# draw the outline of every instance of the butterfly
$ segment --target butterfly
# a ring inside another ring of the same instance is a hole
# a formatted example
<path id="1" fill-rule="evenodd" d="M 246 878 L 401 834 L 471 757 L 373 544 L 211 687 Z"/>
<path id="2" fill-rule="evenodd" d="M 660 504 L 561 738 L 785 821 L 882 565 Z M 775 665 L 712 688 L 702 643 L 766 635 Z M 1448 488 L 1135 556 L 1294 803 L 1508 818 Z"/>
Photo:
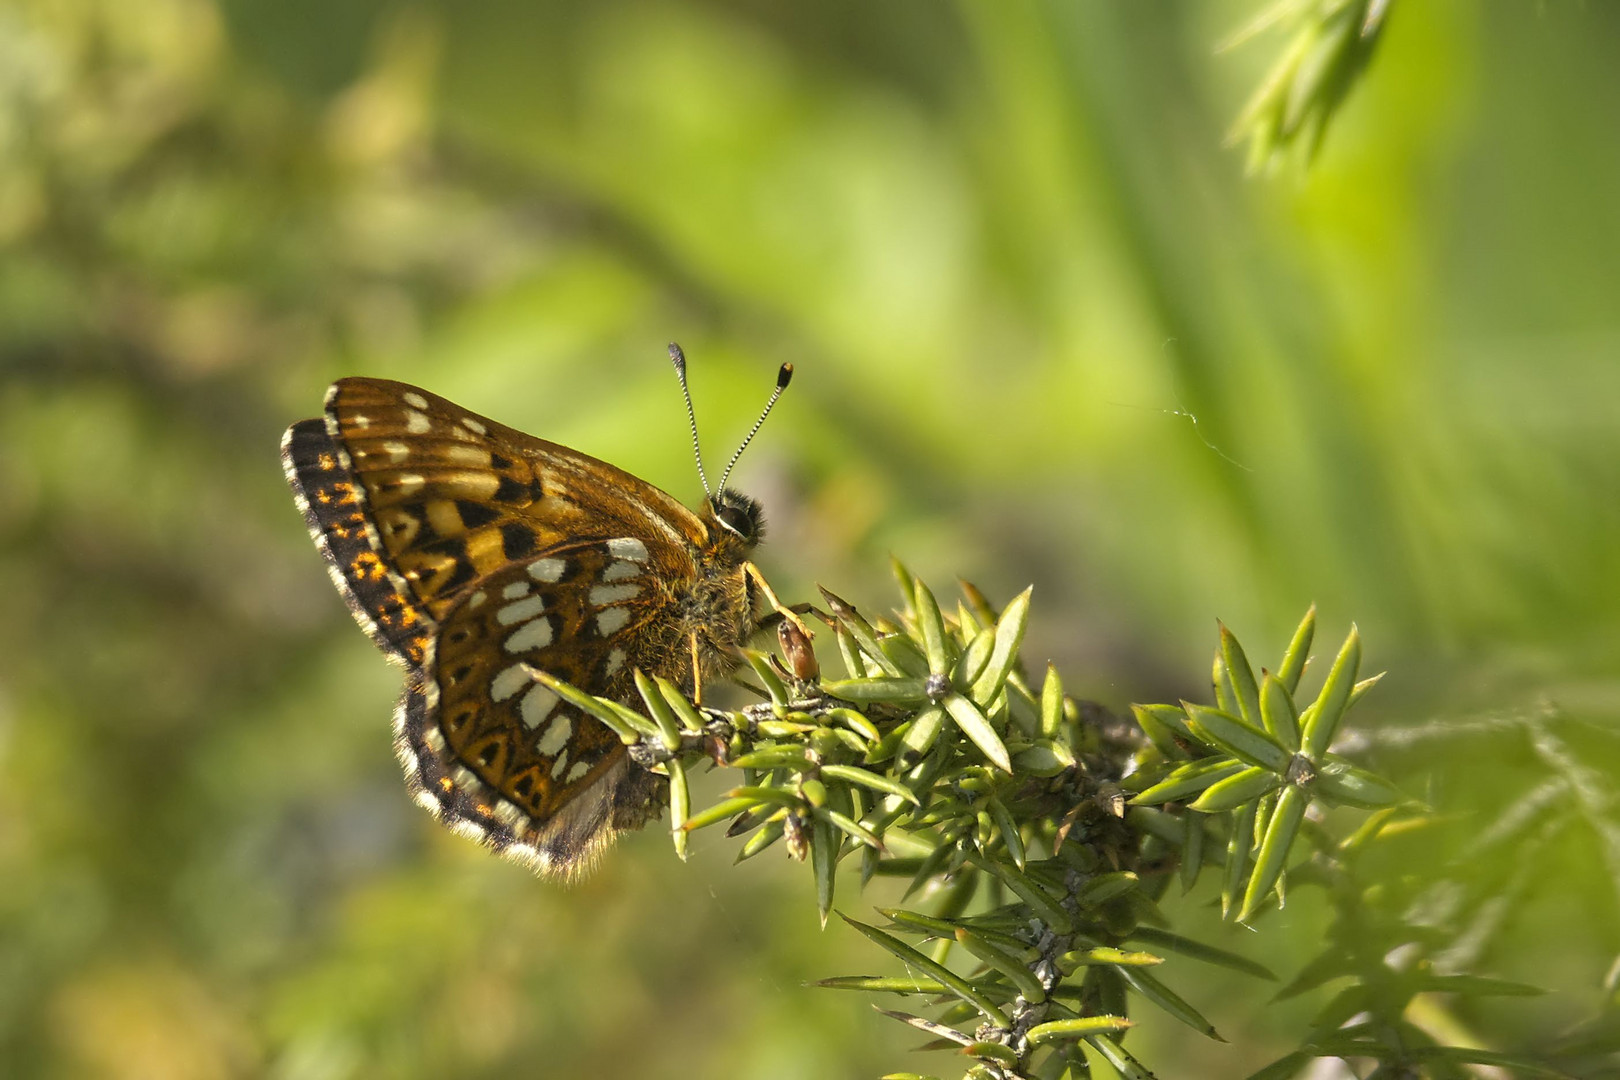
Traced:
<path id="1" fill-rule="evenodd" d="M 693 691 L 738 667 L 738 648 L 761 627 L 760 601 L 784 610 L 749 557 L 764 535 L 760 504 L 726 486 L 732 468 L 790 381 L 793 366 L 782 365 L 772 397 L 712 491 L 707 487 L 681 349 L 671 344 L 706 497 L 695 513 L 660 489 L 606 462 L 515 430 L 406 383 L 370 378 L 341 378 L 326 393 L 324 416 L 295 423 L 281 441 L 284 471 L 334 583 L 361 627 L 407 674 L 394 720 L 395 748 L 415 799 L 453 829 L 542 872 L 571 877 L 589 868 L 617 833 L 640 827 L 660 812 L 666 781 L 631 762 L 618 735 L 534 678 L 535 668 L 592 694 L 630 704 L 638 701 L 633 672 L 664 677 Z"/>

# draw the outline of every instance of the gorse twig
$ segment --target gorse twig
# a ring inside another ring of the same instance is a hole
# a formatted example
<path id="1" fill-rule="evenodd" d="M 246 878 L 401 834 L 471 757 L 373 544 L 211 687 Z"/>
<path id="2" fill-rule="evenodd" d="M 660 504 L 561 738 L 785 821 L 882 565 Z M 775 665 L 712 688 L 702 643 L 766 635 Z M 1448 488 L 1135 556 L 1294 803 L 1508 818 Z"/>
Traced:
<path id="1" fill-rule="evenodd" d="M 1222 1036 L 1159 972 L 1171 952 L 1265 980 L 1276 976 L 1253 961 L 1173 932 L 1160 902 L 1174 880 L 1192 890 L 1206 867 L 1216 871 L 1223 914 L 1254 921 L 1284 902 L 1290 885 L 1326 888 L 1339 916 L 1325 949 L 1283 992 L 1292 995 L 1341 977 L 1351 981 L 1314 1023 L 1299 1050 L 1262 1071 L 1266 1077 L 1292 1076 L 1318 1056 L 1369 1057 L 1391 1066 L 1477 1062 L 1543 1069 L 1529 1058 L 1438 1046 L 1403 1017 L 1416 995 L 1441 992 L 1480 996 L 1533 991 L 1520 985 L 1435 972 L 1427 962 L 1397 970 L 1381 960 L 1389 949 L 1422 936 L 1401 914 L 1365 903 L 1364 857 L 1388 828 L 1424 818 L 1424 810 L 1383 779 L 1331 750 L 1346 716 L 1379 680 L 1360 676 L 1362 640 L 1352 627 L 1313 697 L 1299 692 L 1315 634 L 1315 610 L 1308 612 L 1274 671 L 1254 671 L 1236 637 L 1222 626 L 1212 672 L 1212 703 L 1134 706 L 1134 724 L 1066 695 L 1055 668 L 1031 678 L 1020 657 L 1032 596 L 1027 590 L 996 612 L 971 585 L 948 614 L 928 586 L 897 565 L 903 604 L 893 617 L 869 619 L 839 596 L 823 590 L 844 678 L 822 680 L 815 655 L 796 628 L 782 624 L 783 657 L 745 653 L 768 701 L 732 711 L 698 710 L 668 681 L 638 678 L 646 715 L 558 686 L 631 743 L 631 760 L 669 777 L 673 841 L 682 855 L 690 832 L 727 822 L 746 860 L 782 843 L 791 859 L 809 862 L 822 924 L 833 910 L 838 871 L 853 856 L 862 887 L 876 877 L 904 880 L 903 906 L 877 908 L 877 923 L 840 913 L 841 921 L 900 964 L 898 974 L 832 976 L 822 987 L 920 999 L 919 1011 L 879 1010 L 971 1059 L 965 1076 L 989 1080 L 1090 1076 L 1088 1055 L 1127 1076 L 1151 1076 L 1126 1046 L 1136 997 L 1212 1040 Z M 686 776 L 705 759 L 740 770 L 739 782 L 715 805 L 692 809 Z M 1338 806 L 1371 812 L 1343 833 L 1328 829 L 1321 811 Z M 1363 925 L 1375 910 L 1379 930 Z"/>

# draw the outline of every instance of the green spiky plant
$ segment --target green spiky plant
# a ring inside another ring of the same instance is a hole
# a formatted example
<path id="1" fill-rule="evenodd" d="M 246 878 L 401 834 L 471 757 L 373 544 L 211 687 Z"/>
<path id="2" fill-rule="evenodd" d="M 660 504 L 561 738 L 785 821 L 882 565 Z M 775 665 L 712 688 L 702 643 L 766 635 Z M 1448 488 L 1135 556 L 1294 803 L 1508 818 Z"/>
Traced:
<path id="1" fill-rule="evenodd" d="M 839 913 L 845 923 L 899 963 L 899 974 L 828 977 L 822 987 L 919 999 L 919 1011 L 879 1010 L 932 1036 L 927 1048 L 957 1051 L 974 1079 L 1090 1077 L 1093 1058 L 1127 1077 L 1152 1076 L 1125 1045 L 1138 1000 L 1217 1040 L 1215 1027 L 1154 972 L 1172 953 L 1265 980 L 1275 976 L 1254 962 L 1175 931 L 1158 902 L 1173 883 L 1190 890 L 1206 869 L 1219 877 L 1222 915 L 1242 923 L 1263 918 L 1297 888 L 1324 889 L 1337 917 L 1324 949 L 1282 993 L 1290 996 L 1342 977 L 1351 981 L 1316 1018 L 1297 1050 L 1254 1075 L 1261 1080 L 1293 1076 L 1321 1056 L 1375 1061 L 1382 1076 L 1457 1075 L 1470 1062 L 1559 1075 L 1531 1058 L 1444 1045 L 1410 1008 L 1416 995 L 1443 992 L 1477 996 L 1537 992 L 1523 985 L 1433 970 L 1400 889 L 1361 874 L 1363 858 L 1388 836 L 1421 825 L 1428 812 L 1376 774 L 1331 751 L 1347 714 L 1380 679 L 1360 677 L 1362 642 L 1352 627 L 1315 695 L 1300 694 L 1315 631 L 1315 609 L 1307 613 L 1275 670 L 1256 674 L 1237 639 L 1222 626 L 1213 672 L 1212 703 L 1135 706 L 1133 723 L 1067 696 L 1054 668 L 1032 679 L 1019 658 L 1031 600 L 1027 589 L 997 613 L 971 585 L 948 615 L 926 585 L 896 564 L 903 602 L 894 618 L 869 620 L 842 599 L 823 590 L 845 678 L 824 680 L 803 636 L 783 629 L 783 656 L 746 653 L 767 702 L 731 711 L 699 710 L 669 682 L 638 676 L 646 714 L 539 677 L 618 732 L 638 764 L 669 776 L 673 840 L 683 857 L 690 832 L 723 823 L 742 840 L 739 861 L 782 844 L 790 858 L 809 862 L 823 926 L 832 911 L 837 870 L 852 858 L 862 887 L 875 877 L 905 878 L 904 906 L 878 908 L 881 925 Z M 686 774 L 706 760 L 740 770 L 740 782 L 713 806 L 692 810 Z M 1403 964 L 1388 963 L 1392 950 L 1414 945 Z"/>
<path id="2" fill-rule="evenodd" d="M 1248 140 L 1248 166 L 1253 172 L 1276 165 L 1298 148 L 1307 163 L 1315 157 L 1334 117 L 1376 51 L 1395 0 L 1275 0 L 1223 46 L 1230 49 L 1276 26 L 1292 27 L 1292 37 L 1243 108 L 1228 137 L 1233 143 Z"/>

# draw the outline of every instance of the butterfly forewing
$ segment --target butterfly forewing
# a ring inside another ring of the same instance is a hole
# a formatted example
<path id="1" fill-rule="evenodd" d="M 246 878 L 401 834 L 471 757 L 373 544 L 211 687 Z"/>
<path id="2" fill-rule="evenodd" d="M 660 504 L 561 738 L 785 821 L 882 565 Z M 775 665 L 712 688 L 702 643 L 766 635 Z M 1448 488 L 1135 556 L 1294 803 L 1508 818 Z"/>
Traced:
<path id="1" fill-rule="evenodd" d="M 327 428 L 347 450 L 364 492 L 381 545 L 412 593 L 436 618 L 442 616 L 470 583 L 509 564 L 583 537 L 643 536 L 666 574 L 695 574 L 691 552 L 705 540 L 705 529 L 693 514 L 670 496 L 613 466 L 468 412 L 437 396 L 405 384 L 373 379 L 344 379 L 333 385 L 327 401 Z"/>
<path id="2" fill-rule="evenodd" d="M 353 469 L 349 454 L 329 433 L 324 419 L 301 420 L 286 432 L 282 445 L 284 468 L 311 535 L 324 556 L 331 577 L 361 627 L 391 657 L 413 667 L 422 665 L 432 643 L 432 622 L 385 555 L 367 511 L 366 491 Z"/>
<path id="3" fill-rule="evenodd" d="M 395 720 L 398 750 L 418 799 L 454 827 L 541 868 L 573 873 L 619 828 L 636 827 L 650 812 L 659 781 L 629 764 L 618 736 L 535 681 L 527 669 L 537 668 L 599 696 L 632 702 L 635 668 L 683 681 L 692 677 L 685 637 L 704 620 L 699 562 L 710 542 L 710 527 L 670 496 L 613 466 L 496 423 L 405 383 L 349 378 L 332 385 L 324 419 L 295 424 L 282 444 L 286 471 L 337 583 L 357 618 L 383 649 L 411 669 Z M 707 594 L 743 596 L 740 566 L 726 562 L 723 590 L 708 581 Z M 738 639 L 747 611 L 730 609 L 720 639 Z"/>

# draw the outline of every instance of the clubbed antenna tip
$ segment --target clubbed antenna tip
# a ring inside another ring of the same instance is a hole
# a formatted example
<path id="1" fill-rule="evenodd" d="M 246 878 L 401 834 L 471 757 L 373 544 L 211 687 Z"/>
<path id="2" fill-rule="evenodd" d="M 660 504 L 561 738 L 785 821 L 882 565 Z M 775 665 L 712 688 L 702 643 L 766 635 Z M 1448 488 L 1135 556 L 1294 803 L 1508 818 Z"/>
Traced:
<path id="1" fill-rule="evenodd" d="M 775 404 L 791 380 L 793 369 L 792 363 L 783 363 L 779 370 L 775 387 L 760 415 L 730 460 L 721 478 L 719 489 L 724 492 L 726 483 L 739 458 L 762 426 Z"/>
<path id="2" fill-rule="evenodd" d="M 688 386 L 686 368 L 686 359 L 683 351 L 677 343 L 670 342 L 668 348 L 669 356 L 677 374 L 688 416 L 694 455 L 700 479 L 706 495 L 712 497 L 702 459 L 695 413 Z"/>

